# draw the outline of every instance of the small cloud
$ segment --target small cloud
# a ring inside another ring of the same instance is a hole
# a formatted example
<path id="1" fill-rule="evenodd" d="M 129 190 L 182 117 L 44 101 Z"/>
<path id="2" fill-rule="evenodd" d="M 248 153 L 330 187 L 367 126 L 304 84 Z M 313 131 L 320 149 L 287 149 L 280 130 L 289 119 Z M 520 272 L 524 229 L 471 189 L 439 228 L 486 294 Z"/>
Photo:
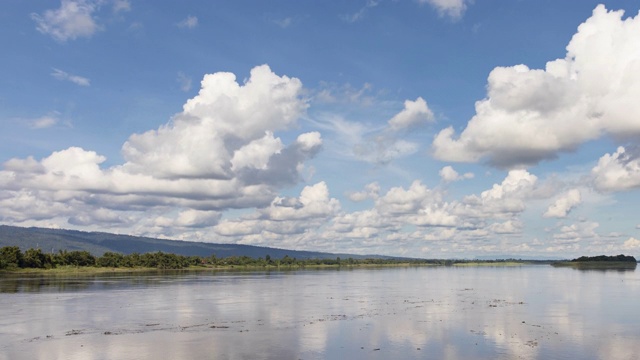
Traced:
<path id="1" fill-rule="evenodd" d="M 197 27 L 198 23 L 198 18 L 194 16 L 188 16 L 187 18 L 183 20 L 178 23 L 177 24 L 178 27 L 183 28 L 193 29 L 193 28 Z"/>
<path id="2" fill-rule="evenodd" d="M 350 15 L 346 14 L 340 16 L 341 19 L 346 22 L 353 23 L 362 20 L 368 10 L 377 6 L 380 2 L 379 0 L 368 0 L 366 4 L 359 10 L 355 13 Z"/>
<path id="3" fill-rule="evenodd" d="M 272 25 L 275 25 L 283 29 L 286 29 L 296 25 L 303 21 L 308 16 L 304 15 L 298 15 L 286 16 L 278 14 L 265 14 L 264 19 L 265 23 Z"/>
<path id="4" fill-rule="evenodd" d="M 619 146 L 614 154 L 606 154 L 599 159 L 598 163 L 591 171 L 591 177 L 596 189 L 603 192 L 612 191 L 625 191 L 640 188 L 640 149 L 633 146 L 627 146 L 627 148 Z"/>
<path id="5" fill-rule="evenodd" d="M 29 127 L 33 129 L 42 129 L 51 127 L 57 124 L 59 120 L 58 118 L 50 115 L 46 115 L 39 118 L 31 120 L 29 123 Z"/>
<path id="6" fill-rule="evenodd" d="M 31 17 L 36 23 L 36 29 L 43 34 L 49 35 L 59 42 L 64 42 L 81 37 L 89 38 L 101 28 L 96 22 L 93 14 L 97 9 L 97 2 L 86 0 L 62 0 L 60 8 L 53 10 L 47 10 L 42 14 L 32 13 Z"/>
<path id="7" fill-rule="evenodd" d="M 369 83 L 365 83 L 359 88 L 355 88 L 350 83 L 339 85 L 332 83 L 328 83 L 322 82 L 320 85 L 320 90 L 314 94 L 313 99 L 318 102 L 323 103 L 333 103 L 354 104 L 358 104 L 362 106 L 368 106 L 373 104 L 375 96 L 372 92 L 373 90 L 373 85 Z"/>
<path id="8" fill-rule="evenodd" d="M 451 182 L 474 178 L 474 174 L 470 172 L 461 175 L 451 166 L 445 166 L 440 170 L 439 174 L 442 179 L 446 184 Z"/>
<path id="9" fill-rule="evenodd" d="M 182 72 L 178 72 L 177 79 L 177 81 L 180 85 L 180 89 L 185 92 L 189 91 L 192 87 L 192 79 L 187 76 Z"/>
<path id="10" fill-rule="evenodd" d="M 414 101 L 408 100 L 404 101 L 404 109 L 387 122 L 393 130 L 407 129 L 427 122 L 431 122 L 435 119 L 433 113 L 429 108 L 426 102 L 423 98 L 419 97 Z"/>
<path id="11" fill-rule="evenodd" d="M 140 22 L 134 22 L 132 23 L 131 23 L 127 30 L 130 31 L 136 31 L 140 30 L 144 28 L 144 25 Z"/>
<path id="12" fill-rule="evenodd" d="M 448 16 L 453 20 L 459 20 L 462 16 L 467 7 L 466 3 L 471 2 L 468 0 L 418 0 L 418 3 L 423 4 L 428 4 L 437 10 L 440 17 Z"/>
<path id="13" fill-rule="evenodd" d="M 348 198 L 352 201 L 356 202 L 360 202 L 364 201 L 368 199 L 374 199 L 374 200 L 379 198 L 380 190 L 380 185 L 376 182 L 374 182 L 366 185 L 363 191 L 355 192 L 350 192 L 346 194 Z"/>
<path id="14" fill-rule="evenodd" d="M 519 221 L 509 220 L 502 223 L 496 223 L 489 225 L 489 229 L 493 232 L 497 234 L 514 234 L 522 232 L 522 225 Z"/>
<path id="15" fill-rule="evenodd" d="M 87 78 L 76 75 L 70 74 L 66 72 L 56 68 L 53 68 L 53 71 L 50 75 L 57 79 L 63 81 L 69 81 L 76 84 L 76 85 L 85 86 L 90 86 L 90 80 Z"/>
<path id="16" fill-rule="evenodd" d="M 379 165 L 385 165 L 397 159 L 411 155 L 417 152 L 419 148 L 419 144 L 410 141 L 404 140 L 388 134 L 381 134 L 367 138 L 362 143 L 354 145 L 353 153 L 358 159 Z"/>
<path id="17" fill-rule="evenodd" d="M 136 21 L 137 22 L 133 22 L 127 27 L 126 31 L 132 35 L 138 38 L 139 38 L 144 35 L 145 29 L 144 24 Z"/>
<path id="18" fill-rule="evenodd" d="M 640 248 L 640 240 L 639 240 L 632 237 L 630 238 L 624 242 L 623 247 L 625 249 L 631 250 L 632 249 L 636 249 Z"/>
<path id="19" fill-rule="evenodd" d="M 289 17 L 282 19 L 276 19 L 272 20 L 273 23 L 284 29 L 285 28 L 287 28 L 292 25 L 293 21 L 293 18 Z"/>
<path id="20" fill-rule="evenodd" d="M 571 210 L 582 202 L 580 190 L 576 189 L 572 189 L 564 194 L 553 203 L 547 210 L 542 216 L 546 218 L 552 217 L 559 218 L 565 218 Z"/>
<path id="21" fill-rule="evenodd" d="M 113 3 L 113 12 L 116 13 L 130 11 L 131 9 L 131 5 L 129 1 L 130 0 L 114 0 Z"/>

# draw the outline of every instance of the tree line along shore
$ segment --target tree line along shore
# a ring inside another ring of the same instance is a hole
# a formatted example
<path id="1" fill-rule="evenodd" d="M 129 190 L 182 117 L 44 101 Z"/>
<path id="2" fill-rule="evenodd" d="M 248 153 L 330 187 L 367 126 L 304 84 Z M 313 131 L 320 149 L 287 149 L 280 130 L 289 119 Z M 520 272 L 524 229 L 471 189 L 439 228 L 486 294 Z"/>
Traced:
<path id="1" fill-rule="evenodd" d="M 189 256 L 160 252 L 122 254 L 113 252 L 107 252 L 100 256 L 94 256 L 90 252 L 77 250 L 73 251 L 61 250 L 57 252 L 47 253 L 38 248 L 30 248 L 23 252 L 18 246 L 5 246 L 0 249 L 0 271 L 47 270 L 76 268 L 95 269 L 120 269 L 124 270 L 145 269 L 229 268 L 240 267 L 269 268 L 291 267 L 354 266 L 393 266 L 408 265 L 455 266 L 483 265 L 494 266 L 508 266 L 528 264 L 550 264 L 560 266 L 568 266 L 589 263 L 593 263 L 605 266 L 612 263 L 636 264 L 636 259 L 632 256 L 619 255 L 611 256 L 582 257 L 568 261 L 521 260 L 518 259 L 492 260 L 452 260 L 430 259 L 390 258 L 320 258 L 298 259 L 286 255 L 281 258 L 271 258 L 268 254 L 264 257 L 253 258 L 248 256 L 232 256 L 219 258 L 214 254 L 207 257 L 197 256 Z"/>
<path id="2" fill-rule="evenodd" d="M 569 267 L 581 269 L 635 269 L 637 265 L 637 261 L 635 257 L 621 254 L 614 256 L 607 256 L 603 255 L 588 257 L 589 256 L 584 256 L 568 261 L 560 261 L 552 263 L 553 266 L 560 267 Z"/>
<path id="3" fill-rule="evenodd" d="M 160 252 L 122 254 L 113 252 L 107 252 L 100 256 L 94 256 L 90 252 L 77 250 L 73 251 L 61 250 L 57 252 L 47 253 L 38 248 L 30 248 L 23 252 L 18 246 L 8 246 L 0 248 L 0 270 L 9 271 L 19 271 L 23 269 L 32 269 L 49 270 L 66 268 L 127 269 L 168 269 L 253 267 L 263 268 L 272 267 L 307 267 L 336 266 L 425 265 L 442 266 L 479 264 L 500 266 L 509 265 L 517 265 L 532 261 L 523 261 L 511 259 L 505 260 L 451 260 L 429 259 L 394 258 L 318 258 L 299 259 L 285 255 L 281 258 L 273 258 L 269 256 L 254 258 L 247 256 L 232 256 L 221 258 L 212 255 L 207 257 L 197 256 L 189 256 Z"/>

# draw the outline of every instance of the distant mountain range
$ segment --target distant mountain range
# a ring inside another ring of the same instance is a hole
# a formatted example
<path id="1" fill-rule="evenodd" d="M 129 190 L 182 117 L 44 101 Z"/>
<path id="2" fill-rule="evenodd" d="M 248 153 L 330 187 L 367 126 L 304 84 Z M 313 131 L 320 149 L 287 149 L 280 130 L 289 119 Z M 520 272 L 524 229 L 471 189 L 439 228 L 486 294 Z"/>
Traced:
<path id="1" fill-rule="evenodd" d="M 0 225 L 0 247 L 9 246 L 18 246 L 24 251 L 30 248 L 39 248 L 46 252 L 85 250 L 96 256 L 100 256 L 106 252 L 113 252 L 125 254 L 135 253 L 162 252 L 190 256 L 195 255 L 205 257 L 213 255 L 219 258 L 234 256 L 246 256 L 254 258 L 269 256 L 274 259 L 283 258 L 285 255 L 299 259 L 320 258 L 333 258 L 340 257 L 344 259 L 351 257 L 355 259 L 366 258 L 394 258 L 389 256 L 341 254 L 307 251 L 300 251 L 247 245 L 210 243 L 159 239 L 98 232 L 87 232 L 71 230 L 40 228 L 29 228 Z"/>

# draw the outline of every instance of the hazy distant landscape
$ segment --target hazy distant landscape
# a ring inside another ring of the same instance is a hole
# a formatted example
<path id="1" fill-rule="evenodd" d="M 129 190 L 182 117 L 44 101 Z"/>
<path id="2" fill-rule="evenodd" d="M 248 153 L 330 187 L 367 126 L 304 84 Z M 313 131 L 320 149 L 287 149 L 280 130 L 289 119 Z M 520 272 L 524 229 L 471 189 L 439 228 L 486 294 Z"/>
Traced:
<path id="1" fill-rule="evenodd" d="M 273 248 L 236 244 L 218 244 L 199 242 L 168 240 L 95 232 L 88 232 L 69 230 L 38 228 L 28 228 L 0 225 L 0 247 L 7 246 L 18 246 L 23 250 L 40 248 L 45 252 L 71 251 L 78 250 L 87 251 L 96 256 L 100 256 L 106 252 L 112 252 L 124 254 L 138 253 L 161 252 L 187 256 L 198 256 L 207 257 L 213 255 L 218 257 L 245 256 L 256 258 L 270 256 L 274 258 L 281 258 L 285 256 L 301 259 L 316 258 L 333 258 L 337 256 L 357 258 L 379 258 L 383 256 L 373 254 L 369 255 L 339 254 Z"/>

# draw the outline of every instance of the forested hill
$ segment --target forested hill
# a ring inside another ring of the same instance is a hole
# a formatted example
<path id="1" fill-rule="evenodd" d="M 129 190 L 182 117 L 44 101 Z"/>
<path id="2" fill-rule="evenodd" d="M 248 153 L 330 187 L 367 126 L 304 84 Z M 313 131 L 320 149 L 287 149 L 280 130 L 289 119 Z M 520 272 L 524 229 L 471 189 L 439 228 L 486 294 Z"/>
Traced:
<path id="1" fill-rule="evenodd" d="M 100 256 L 106 252 L 115 252 L 124 254 L 156 252 L 162 252 L 188 256 L 196 255 L 205 257 L 214 254 L 218 257 L 241 256 L 248 256 L 254 258 L 269 256 L 273 258 L 281 258 L 286 255 L 300 259 L 317 258 L 366 258 L 378 258 L 382 256 L 364 256 L 345 254 L 337 254 L 307 251 L 298 251 L 246 245 L 205 243 L 158 239 L 97 232 L 86 232 L 70 230 L 39 228 L 29 228 L 0 225 L 0 247 L 9 246 L 18 246 L 24 251 L 30 248 L 39 248 L 46 252 L 85 250 L 96 256 Z"/>

